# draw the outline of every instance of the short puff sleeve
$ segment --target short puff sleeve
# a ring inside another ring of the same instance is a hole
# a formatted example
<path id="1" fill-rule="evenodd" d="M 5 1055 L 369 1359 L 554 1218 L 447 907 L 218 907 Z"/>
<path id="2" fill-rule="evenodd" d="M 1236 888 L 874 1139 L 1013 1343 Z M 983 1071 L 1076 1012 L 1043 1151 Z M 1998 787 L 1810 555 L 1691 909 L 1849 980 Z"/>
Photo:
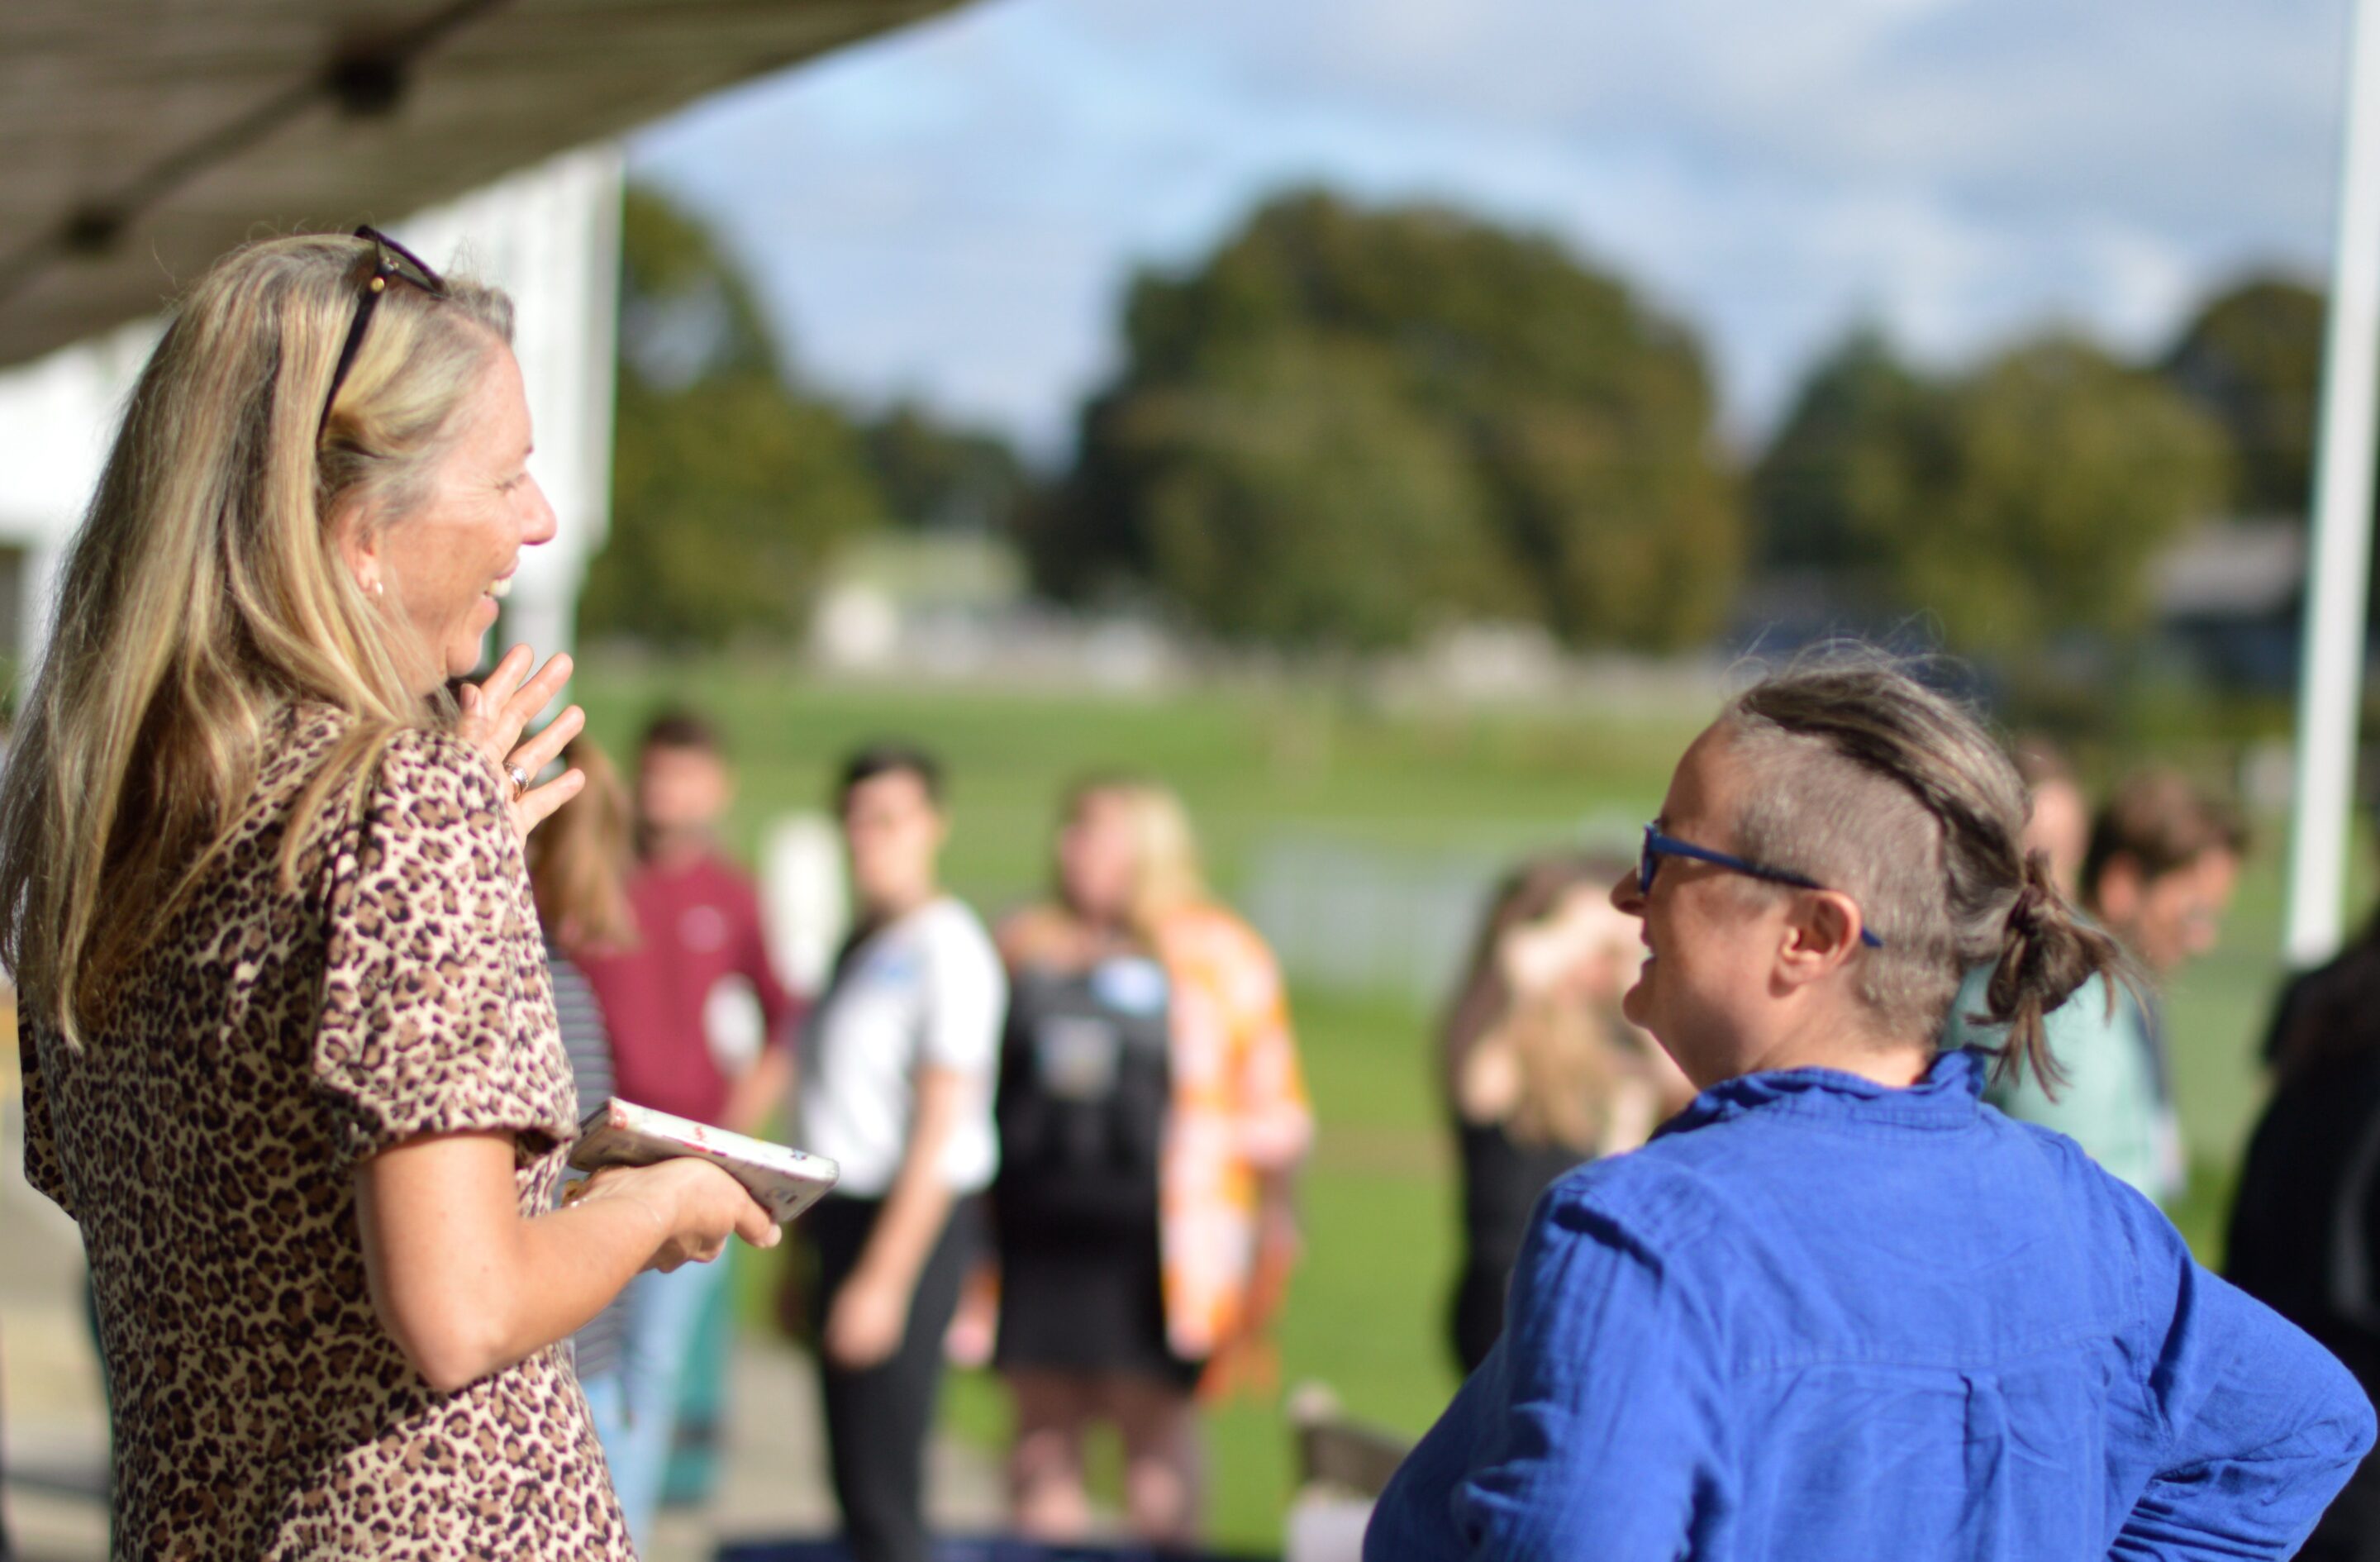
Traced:
<path id="1" fill-rule="evenodd" d="M 570 1139 L 575 1107 L 518 838 L 493 770 L 475 749 L 443 734 L 407 730 L 388 744 L 359 821 L 341 835 L 329 864 L 328 929 L 322 1008 L 312 1047 L 312 1076 L 340 1152 L 355 1161 L 423 1134 L 503 1130 L 517 1136 L 516 1156 L 524 1161 Z"/>

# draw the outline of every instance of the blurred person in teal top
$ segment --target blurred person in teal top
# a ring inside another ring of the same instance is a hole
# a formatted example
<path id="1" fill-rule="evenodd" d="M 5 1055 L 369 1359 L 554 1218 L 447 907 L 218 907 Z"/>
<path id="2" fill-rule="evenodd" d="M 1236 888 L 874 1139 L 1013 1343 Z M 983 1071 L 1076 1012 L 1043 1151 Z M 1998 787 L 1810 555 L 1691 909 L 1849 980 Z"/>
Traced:
<path id="1" fill-rule="evenodd" d="M 2310 1337 L 2195 1263 L 2169 1221 L 2058 1134 L 2010 1119 L 1979 1101 L 1986 1067 L 2033 1072 L 2046 1062 L 2044 1015 L 2123 959 L 2112 940 L 2070 911 L 2041 853 L 2023 850 L 2024 790 L 2008 759 L 1965 711 L 1874 656 L 1828 659 L 1770 677 L 1737 698 L 1688 750 L 1614 904 L 1642 921 L 1649 957 L 1624 1004 L 1703 1092 L 1644 1149 L 1572 1172 L 1538 1205 L 1512 1285 L 1505 1335 L 1380 1495 L 1365 1544 L 1366 1562 L 1452 1558 L 1635 1562 L 2280 1558 L 2292 1554 L 2374 1438 L 2374 1412 L 2351 1377 Z M 1937 1050 L 1962 971 L 1988 964 L 1985 1003 L 2004 1031 L 2000 1056 Z"/>
<path id="2" fill-rule="evenodd" d="M 2095 978 L 2047 1017 L 2048 1047 L 2057 1066 L 2054 1089 L 2039 1074 L 1998 1081 L 1985 1097 L 2009 1116 L 2064 1132 L 2108 1171 L 2163 1205 L 2183 1192 L 2187 1168 L 2174 1102 L 2170 1068 L 2153 989 L 2115 984 Z M 2097 815 L 2081 875 L 2085 907 L 2158 984 L 2213 946 L 2237 878 L 2246 833 L 2236 814 L 2174 773 L 2155 769 L 2137 774 L 2119 786 Z M 1945 1046 L 1998 1045 L 1982 992 L 1990 973 L 1981 968 L 1970 973 L 1952 1009 Z"/>

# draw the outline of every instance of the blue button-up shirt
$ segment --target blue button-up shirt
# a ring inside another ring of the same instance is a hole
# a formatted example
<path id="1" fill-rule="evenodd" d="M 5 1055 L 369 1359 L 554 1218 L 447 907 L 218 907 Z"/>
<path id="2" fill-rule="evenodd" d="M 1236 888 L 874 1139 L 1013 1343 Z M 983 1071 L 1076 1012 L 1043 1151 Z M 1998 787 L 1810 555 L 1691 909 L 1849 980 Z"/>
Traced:
<path id="1" fill-rule="evenodd" d="M 2070 1141 L 1982 1105 L 1980 1056 L 1951 1052 L 1908 1090 L 1815 1068 L 1744 1077 L 1707 1090 L 1648 1147 L 1572 1173 L 1543 1197 L 1512 1280 L 1506 1334 L 1383 1493 L 1364 1546 L 1366 1562 L 1460 1557 L 1668 1562 L 1679 1557 L 1840 1562 L 2287 1557 L 2374 1440 L 2374 1411 L 2351 1377 L 2308 1336 L 2192 1262 L 2179 1234 L 2150 1202 L 2093 1165 Z"/>

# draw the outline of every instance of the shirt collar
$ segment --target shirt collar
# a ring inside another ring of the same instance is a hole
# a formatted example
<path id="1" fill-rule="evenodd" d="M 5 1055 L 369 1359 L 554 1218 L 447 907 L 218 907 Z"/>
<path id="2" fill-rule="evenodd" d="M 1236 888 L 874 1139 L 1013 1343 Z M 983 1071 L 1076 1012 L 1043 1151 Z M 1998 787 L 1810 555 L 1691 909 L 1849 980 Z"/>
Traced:
<path id="1" fill-rule="evenodd" d="M 1664 1136 L 1757 1112 L 1773 1111 L 1925 1129 L 1957 1129 L 1974 1121 L 1988 1069 L 1989 1056 L 1976 1049 L 1953 1049 L 1938 1055 L 1921 1080 L 1910 1087 L 1894 1087 L 1840 1070 L 1812 1068 L 1748 1074 L 1714 1084 L 1700 1094 L 1660 1130 Z"/>

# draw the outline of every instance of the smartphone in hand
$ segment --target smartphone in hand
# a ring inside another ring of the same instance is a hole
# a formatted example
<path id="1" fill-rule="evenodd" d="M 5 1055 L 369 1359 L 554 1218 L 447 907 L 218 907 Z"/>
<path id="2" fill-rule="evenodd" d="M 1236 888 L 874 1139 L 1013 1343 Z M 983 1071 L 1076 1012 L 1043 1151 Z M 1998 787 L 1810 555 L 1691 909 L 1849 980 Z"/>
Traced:
<path id="1" fill-rule="evenodd" d="M 567 1164 L 588 1174 L 609 1166 L 641 1166 L 677 1157 L 693 1156 L 711 1160 L 741 1183 L 782 1225 L 791 1221 L 825 1195 L 840 1178 L 835 1161 L 614 1099 L 586 1116 Z"/>

